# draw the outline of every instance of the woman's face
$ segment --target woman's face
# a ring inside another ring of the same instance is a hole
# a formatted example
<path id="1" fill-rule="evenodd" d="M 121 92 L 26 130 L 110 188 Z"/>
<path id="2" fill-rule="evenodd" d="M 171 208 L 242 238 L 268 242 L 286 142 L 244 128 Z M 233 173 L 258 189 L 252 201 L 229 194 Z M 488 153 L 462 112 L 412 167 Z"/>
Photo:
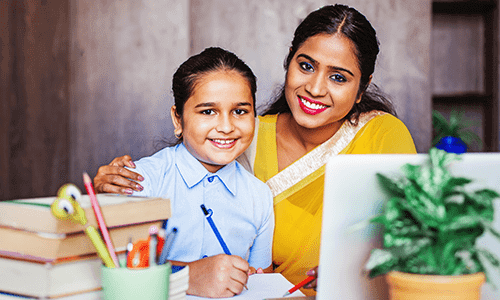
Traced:
<path id="1" fill-rule="evenodd" d="M 255 120 L 253 99 L 250 86 L 245 77 L 235 71 L 215 71 L 200 77 L 195 84 L 192 94 L 184 105 L 182 117 L 176 115 L 174 106 L 171 111 L 175 132 L 183 134 L 183 141 L 188 151 L 202 163 L 208 171 L 213 173 L 234 160 L 248 148 L 253 138 Z"/>
<path id="2" fill-rule="evenodd" d="M 340 34 L 318 34 L 307 39 L 299 48 L 292 59 L 288 67 L 285 85 L 285 95 L 294 119 L 300 126 L 310 129 L 317 129 L 334 126 L 340 128 L 344 118 L 352 108 L 354 104 L 360 101 L 361 96 L 357 97 L 361 76 L 361 72 L 358 66 L 358 61 L 354 51 L 355 47 L 349 39 Z"/>

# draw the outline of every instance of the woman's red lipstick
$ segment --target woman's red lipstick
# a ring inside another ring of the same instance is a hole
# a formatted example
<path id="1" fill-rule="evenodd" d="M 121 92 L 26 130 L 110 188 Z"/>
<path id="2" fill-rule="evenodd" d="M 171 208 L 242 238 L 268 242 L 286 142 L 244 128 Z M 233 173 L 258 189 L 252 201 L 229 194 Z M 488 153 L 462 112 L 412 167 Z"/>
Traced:
<path id="1" fill-rule="evenodd" d="M 310 99 L 305 97 L 297 96 L 300 108 L 306 113 L 311 115 L 315 115 L 320 113 L 327 109 L 328 107 L 321 103 Z M 319 105 L 324 107 L 315 109 L 307 106 L 303 103 L 303 100 L 308 102 L 311 103 Z"/>

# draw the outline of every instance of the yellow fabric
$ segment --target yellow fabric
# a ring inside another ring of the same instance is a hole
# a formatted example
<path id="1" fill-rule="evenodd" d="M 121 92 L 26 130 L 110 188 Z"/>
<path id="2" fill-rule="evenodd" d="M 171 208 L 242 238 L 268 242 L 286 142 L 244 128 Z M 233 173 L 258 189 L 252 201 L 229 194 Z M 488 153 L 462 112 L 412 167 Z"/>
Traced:
<path id="1" fill-rule="evenodd" d="M 306 277 L 306 271 L 318 265 L 319 256 L 325 167 L 324 165 L 290 188 L 275 197 L 275 229 L 273 245 L 273 263 L 276 267 L 275 272 L 281 272 L 291 283 L 296 284 Z M 375 117 L 356 133 L 352 141 L 338 154 L 402 153 L 416 153 L 414 144 L 409 132 L 403 123 L 392 115 L 386 114 Z M 277 115 L 259 117 L 259 128 L 254 168 L 255 176 L 265 182 L 278 173 L 277 149 L 276 140 L 276 125 Z M 315 292 L 310 289 L 301 289 L 307 295 L 315 295 Z"/>

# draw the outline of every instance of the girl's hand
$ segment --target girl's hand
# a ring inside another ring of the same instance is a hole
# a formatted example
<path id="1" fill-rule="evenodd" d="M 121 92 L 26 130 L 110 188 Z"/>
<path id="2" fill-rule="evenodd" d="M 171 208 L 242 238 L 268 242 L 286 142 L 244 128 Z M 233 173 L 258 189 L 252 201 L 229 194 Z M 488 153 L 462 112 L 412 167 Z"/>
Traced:
<path id="1" fill-rule="evenodd" d="M 205 258 L 189 263 L 189 286 L 187 294 L 204 297 L 216 298 L 227 297 L 231 297 L 235 295 L 240 294 L 247 282 L 249 267 L 248 262 L 238 256 L 230 255 L 221 254 L 214 256 Z"/>
<path id="2" fill-rule="evenodd" d="M 113 159 L 111 163 L 100 167 L 94 179 L 94 187 L 97 193 L 104 193 L 131 194 L 135 191 L 140 191 L 144 188 L 135 181 L 144 181 L 143 177 L 137 173 L 124 168 L 124 166 L 135 168 L 135 165 L 129 155 L 125 155 L 114 159 Z"/>
<path id="3" fill-rule="evenodd" d="M 308 289 L 311 288 L 315 290 L 316 292 L 317 286 L 318 270 L 318 266 L 316 266 L 316 267 L 308 271 L 307 271 L 306 275 L 311 276 L 315 276 L 316 278 L 304 286 L 304 288 Z"/>

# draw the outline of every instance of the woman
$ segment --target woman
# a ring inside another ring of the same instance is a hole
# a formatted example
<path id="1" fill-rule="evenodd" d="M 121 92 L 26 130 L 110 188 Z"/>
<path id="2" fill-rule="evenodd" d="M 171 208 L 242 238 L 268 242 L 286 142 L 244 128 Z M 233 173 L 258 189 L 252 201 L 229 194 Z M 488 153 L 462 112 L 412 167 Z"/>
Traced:
<path id="1" fill-rule="evenodd" d="M 412 138 L 404 124 L 396 118 L 391 104 L 373 88 L 369 88 L 379 49 L 375 31 L 367 19 L 355 9 L 342 5 L 322 7 L 308 15 L 296 29 L 289 53 L 285 61 L 286 79 L 282 91 L 259 120 L 253 149 L 247 150 L 246 157 L 258 178 L 267 183 L 273 193 L 275 213 L 275 231 L 273 249 L 273 262 L 276 272 L 280 272 L 294 285 L 304 278 L 306 273 L 313 274 L 316 269 L 310 270 L 318 265 L 325 164 L 329 157 L 339 154 L 386 153 L 416 153 Z M 101 166 L 94 180 L 97 190 L 101 192 L 130 193 L 141 188 L 139 184 L 126 179 L 141 180 L 136 174 L 123 168 L 124 165 L 132 167 L 129 155 L 114 159 L 108 166 Z M 308 287 L 315 287 L 317 282 L 313 281 Z M 307 294 L 315 294 L 310 290 L 303 290 Z"/>

